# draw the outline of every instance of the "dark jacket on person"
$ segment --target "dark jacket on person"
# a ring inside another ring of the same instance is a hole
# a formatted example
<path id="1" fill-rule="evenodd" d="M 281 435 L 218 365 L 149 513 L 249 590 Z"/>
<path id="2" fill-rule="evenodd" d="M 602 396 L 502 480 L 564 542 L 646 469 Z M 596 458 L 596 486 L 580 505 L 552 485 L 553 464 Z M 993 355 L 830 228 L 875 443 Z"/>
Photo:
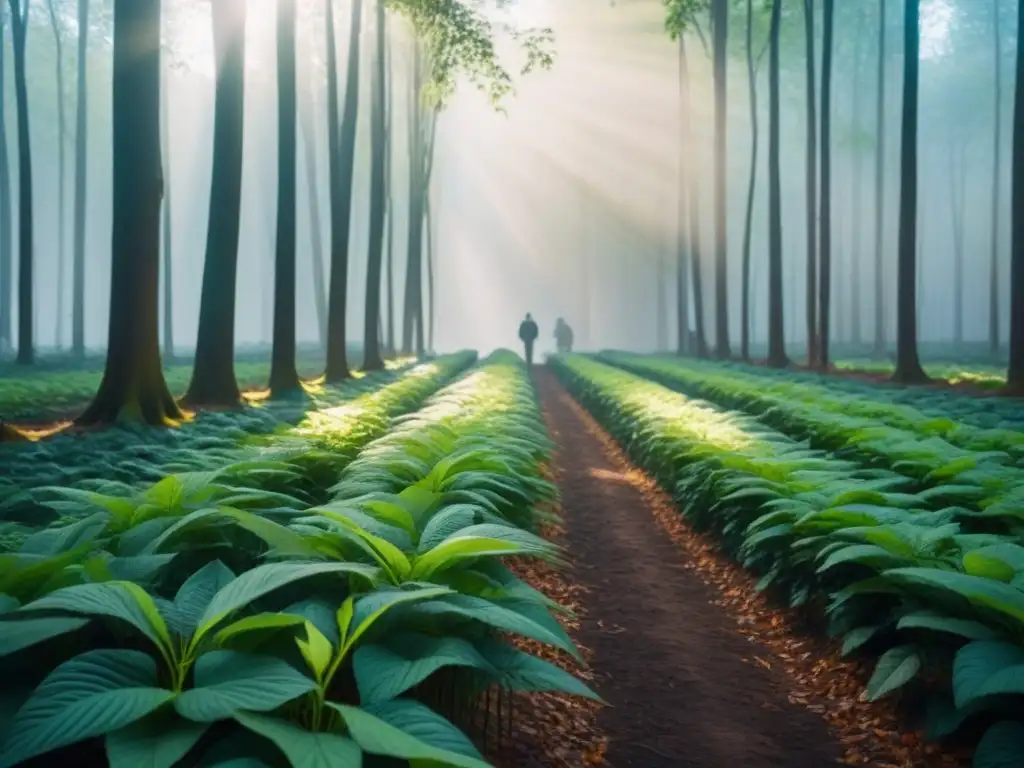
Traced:
<path id="1" fill-rule="evenodd" d="M 519 327 L 519 331 L 518 333 L 520 340 L 527 344 L 532 344 L 537 339 L 539 332 L 537 324 L 531 318 L 523 321 Z"/>

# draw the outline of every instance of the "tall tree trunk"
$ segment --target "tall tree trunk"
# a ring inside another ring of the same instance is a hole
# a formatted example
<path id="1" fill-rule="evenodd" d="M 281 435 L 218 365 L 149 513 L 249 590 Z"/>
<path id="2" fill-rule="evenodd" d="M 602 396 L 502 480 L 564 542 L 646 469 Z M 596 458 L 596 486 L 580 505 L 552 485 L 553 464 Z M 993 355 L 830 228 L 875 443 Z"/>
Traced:
<path id="1" fill-rule="evenodd" d="M 29 5 L 28 0 L 24 0 L 24 5 L 18 0 L 9 0 L 11 20 L 14 63 L 14 80 L 17 110 L 19 185 L 19 269 L 18 292 L 18 342 L 17 363 L 30 366 L 34 361 L 33 260 L 34 247 L 33 228 L 33 190 L 31 144 L 31 137 L 29 125 L 26 55 Z"/>
<path id="2" fill-rule="evenodd" d="M 862 343 L 861 292 L 862 269 L 861 258 L 862 188 L 862 177 L 863 165 L 859 147 L 860 127 L 860 117 L 862 109 L 862 81 L 861 76 L 862 50 L 865 22 L 865 11 L 860 7 L 857 11 L 857 21 L 854 45 L 854 62 L 852 76 L 852 113 L 854 144 L 851 149 L 852 179 L 851 203 L 850 301 L 851 342 L 858 346 Z"/>
<path id="3" fill-rule="evenodd" d="M 385 17 L 383 0 L 377 0 L 375 9 L 376 29 L 376 42 L 374 64 L 371 83 L 371 127 L 370 218 L 364 328 L 364 370 L 370 371 L 384 369 L 384 362 L 379 343 L 378 324 L 380 304 L 385 208 L 385 197 L 384 96 L 384 59 Z"/>
<path id="4" fill-rule="evenodd" d="M 78 420 L 79 425 L 98 425 L 124 419 L 141 420 L 150 424 L 166 424 L 182 415 L 165 383 L 160 356 L 158 310 L 160 259 L 160 211 L 163 188 L 160 140 L 160 98 L 161 76 L 160 34 L 161 0 L 114 0 L 113 69 L 113 198 L 111 295 L 107 357 L 104 375 L 94 400 Z"/>
<path id="5" fill-rule="evenodd" d="M 751 127 L 751 156 L 744 225 L 742 261 L 741 334 L 741 356 L 743 360 L 749 360 L 750 329 L 751 317 L 750 305 L 752 221 L 757 177 L 759 133 L 758 119 L 757 78 L 753 48 L 753 0 L 746 0 L 746 37 L 745 42 Z"/>
<path id="6" fill-rule="evenodd" d="M 920 19 L 920 0 L 904 0 L 905 23 L 904 38 L 903 102 L 901 136 L 901 185 L 897 291 L 898 299 L 897 359 L 893 379 L 902 383 L 918 383 L 928 380 L 918 358 L 916 313 L 917 297 L 916 274 L 917 248 L 918 167 L 918 118 Z"/>
<path id="7" fill-rule="evenodd" d="M 320 199 L 319 192 L 315 126 L 318 115 L 315 84 L 311 83 L 309 91 L 303 90 L 304 95 L 300 119 L 303 136 L 304 157 L 306 172 L 308 204 L 310 219 L 310 238 L 314 304 L 317 318 L 318 339 L 322 348 L 326 349 L 327 312 L 326 282 L 324 273 L 322 231 L 319 203 Z"/>
<path id="8" fill-rule="evenodd" d="M 13 345 L 11 308 L 13 299 L 12 288 L 13 273 L 12 224 L 13 211 L 12 207 L 9 159 L 7 145 L 5 85 L 6 81 L 5 68 L 5 47 L 0 44 L 0 350 L 5 352 Z M 0 43 L 3 39 L 5 14 L 0 13 Z"/>
<path id="9" fill-rule="evenodd" d="M 816 368 L 818 361 L 817 278 L 817 235 L 818 201 L 817 183 L 818 177 L 817 156 L 816 64 L 815 47 L 814 0 L 804 0 L 806 56 L 807 111 L 806 182 L 807 204 L 807 272 L 806 276 L 807 324 L 807 364 Z"/>
<path id="10" fill-rule="evenodd" d="M 63 34 L 60 28 L 54 0 L 48 0 L 47 4 L 52 32 L 54 37 L 57 98 L 58 136 L 58 212 L 57 289 L 55 337 L 55 346 L 61 348 L 63 344 L 65 316 L 64 307 L 65 284 L 66 188 L 66 123 L 63 60 Z"/>
<path id="11" fill-rule="evenodd" d="M 883 249 L 885 180 L 886 143 L 885 138 L 885 101 L 886 97 L 885 76 L 886 39 L 887 35 L 887 0 L 879 0 L 879 25 L 877 47 L 876 122 L 875 130 L 876 144 L 875 168 L 874 255 L 874 334 L 873 357 L 880 359 L 884 357 L 886 340 L 885 325 L 885 290 Z"/>
<path id="12" fill-rule="evenodd" d="M 302 389 L 296 368 L 296 173 L 297 140 L 296 94 L 296 0 L 277 0 L 278 158 L 278 194 L 275 263 L 273 344 L 270 379 L 271 396 L 287 396 Z"/>
<path id="13" fill-rule="evenodd" d="M 241 398 L 234 370 L 235 320 L 243 158 L 245 72 L 245 25 L 248 0 L 223 0 L 212 4 L 213 39 L 218 70 L 214 112 L 214 144 L 209 217 L 194 368 L 185 401 L 192 405 L 231 407 L 237 405 Z"/>
<path id="14" fill-rule="evenodd" d="M 716 356 L 724 360 L 731 356 L 729 337 L 727 213 L 726 161 L 727 149 L 727 78 L 728 0 L 712 0 L 713 24 L 713 61 L 715 96 L 715 190 L 716 310 Z"/>
<path id="15" fill-rule="evenodd" d="M 697 356 L 702 358 L 708 356 L 708 349 L 705 330 L 704 317 L 701 244 L 701 236 L 699 197 L 700 184 L 695 173 L 687 173 L 686 178 L 688 185 L 690 250 L 689 255 L 692 271 L 695 324 L 694 330 Z M 693 140 L 691 114 L 690 85 L 687 54 L 684 39 L 681 35 L 680 40 L 680 88 L 683 113 L 682 140 L 689 157 L 693 158 Z"/>
<path id="16" fill-rule="evenodd" d="M 426 342 L 426 352 L 434 352 L 434 331 L 436 315 L 434 269 L 433 217 L 428 194 L 426 203 L 425 224 L 425 258 L 427 269 L 427 286 L 428 308 L 426 323 L 427 327 Z"/>
<path id="17" fill-rule="evenodd" d="M 344 109 L 339 123 L 336 42 L 334 24 L 333 0 L 325 0 L 327 4 L 328 116 L 331 229 L 331 267 L 328 312 L 326 382 L 335 383 L 350 377 L 350 370 L 347 355 L 347 322 L 348 251 L 350 235 L 355 147 L 357 131 L 360 35 L 362 27 L 362 0 L 353 0 L 350 22 Z"/>
<path id="18" fill-rule="evenodd" d="M 1020 3 L 1018 13 L 1018 42 L 1016 56 L 1016 71 L 1015 100 L 1013 124 L 1012 190 L 1011 197 L 1012 215 L 1011 220 L 1012 232 L 1011 236 L 1010 321 L 1008 388 L 1014 393 L 1024 393 L 1024 3 Z"/>
<path id="19" fill-rule="evenodd" d="M 781 206 L 780 139 L 780 35 L 782 0 L 774 0 L 771 13 L 769 77 L 769 142 L 768 153 L 769 195 L 769 274 L 768 297 L 768 364 L 773 367 L 785 367 L 788 363 L 785 348 L 785 323 L 783 291 L 782 223 Z"/>
<path id="20" fill-rule="evenodd" d="M 953 337 L 955 345 L 962 346 L 964 339 L 964 266 L 965 226 L 964 217 L 966 202 L 966 149 L 962 145 L 957 152 L 953 146 L 950 152 L 950 186 L 951 220 L 953 232 L 954 262 L 954 310 L 953 314 L 954 328 Z"/>
<path id="21" fill-rule="evenodd" d="M 819 323 L 817 364 L 823 370 L 827 370 L 829 365 L 830 324 L 831 316 L 831 252 L 832 244 L 831 159 L 831 99 L 834 21 L 834 0 L 824 0 L 821 124 L 821 169 L 820 240 Z"/>
<path id="22" fill-rule="evenodd" d="M 991 244 L 989 274 L 989 342 L 990 353 L 994 356 L 998 354 L 1000 343 L 1000 297 L 999 274 L 1000 230 L 1000 183 L 1002 171 L 1002 38 L 1000 7 L 1000 0 L 992 0 L 994 76 L 993 165 L 991 215 Z"/>
<path id="23" fill-rule="evenodd" d="M 386 245 L 386 308 L 387 318 L 386 327 L 385 354 L 392 356 L 396 354 L 395 317 L 394 256 L 395 218 L 394 213 L 394 186 L 393 163 L 394 148 L 393 133 L 393 109 L 394 95 L 392 49 L 387 29 L 385 29 L 385 134 L 386 140 L 385 161 L 386 213 L 387 218 Z"/>
<path id="24" fill-rule="evenodd" d="M 89 0 L 78 0 L 77 83 L 75 152 L 73 256 L 72 299 L 72 350 L 76 357 L 83 357 L 85 352 L 85 250 L 86 222 L 85 209 L 87 189 L 87 151 L 88 113 L 87 64 L 89 21 Z"/>
<path id="25" fill-rule="evenodd" d="M 685 41 L 680 35 L 679 66 L 679 82 L 680 136 L 677 161 L 678 165 L 678 202 L 676 235 L 677 271 L 676 281 L 677 285 L 677 352 L 681 355 L 690 353 L 689 299 L 689 275 L 687 229 L 686 223 L 687 211 L 687 157 L 690 150 L 682 130 L 689 118 L 688 92 L 685 86 Z"/>
<path id="26" fill-rule="evenodd" d="M 172 228 L 171 151 L 169 124 L 169 80 L 167 67 L 163 67 L 161 94 L 161 127 L 163 151 L 163 169 L 164 195 L 162 203 L 162 226 L 163 266 L 162 270 L 163 304 L 162 326 L 163 330 L 163 354 L 165 359 L 172 360 L 174 356 L 173 317 L 173 271 Z"/>

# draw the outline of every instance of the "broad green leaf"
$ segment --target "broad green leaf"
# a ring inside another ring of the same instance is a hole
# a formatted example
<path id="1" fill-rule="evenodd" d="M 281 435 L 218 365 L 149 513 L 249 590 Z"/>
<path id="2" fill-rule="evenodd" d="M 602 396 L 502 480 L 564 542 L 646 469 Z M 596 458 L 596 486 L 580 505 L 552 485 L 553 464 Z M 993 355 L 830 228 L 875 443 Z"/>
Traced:
<path id="1" fill-rule="evenodd" d="M 214 644 L 220 646 L 228 645 L 235 637 L 249 632 L 271 630 L 295 626 L 303 623 L 304 619 L 298 615 L 286 613 L 265 612 L 241 618 L 227 625 L 217 632 L 214 637 Z"/>
<path id="2" fill-rule="evenodd" d="M 1013 579 L 1015 572 L 1013 568 L 998 558 L 986 556 L 982 550 L 967 552 L 963 557 L 963 563 L 964 571 L 970 575 L 1007 583 Z"/>
<path id="3" fill-rule="evenodd" d="M 45 610 L 54 610 L 90 616 L 105 616 L 122 620 L 135 627 L 149 638 L 161 649 L 168 650 L 172 645 L 170 633 L 152 598 L 141 588 L 133 583 L 122 581 L 110 581 L 96 584 L 80 584 L 62 588 L 21 608 L 19 612 L 29 612 Z"/>
<path id="4" fill-rule="evenodd" d="M 286 527 L 264 517 L 242 510 L 230 507 L 220 506 L 219 510 L 224 516 L 235 521 L 238 525 L 256 535 L 274 550 L 276 554 L 311 559 L 319 559 L 320 553 L 313 544 L 300 535 Z"/>
<path id="5" fill-rule="evenodd" d="M 998 638 L 997 633 L 979 622 L 947 616 L 931 611 L 923 610 L 904 615 L 897 624 L 897 629 L 912 628 L 930 629 L 960 636 L 970 640 L 994 640 Z"/>
<path id="6" fill-rule="evenodd" d="M 137 651 L 123 650 L 97 650 L 84 653 L 56 667 L 40 685 L 15 716 L 0 755 L 0 768 L 7 768 L 34 757 L 86 739 L 116 731 L 143 718 L 174 697 L 173 692 L 157 687 L 157 667 L 151 656 Z"/>
<path id="7" fill-rule="evenodd" d="M 341 714 L 352 738 L 364 752 L 409 760 L 422 760 L 433 761 L 442 765 L 466 768 L 490 768 L 462 732 L 442 717 L 418 702 L 397 700 L 379 705 L 373 709 L 352 707 L 328 702 L 329 706 Z"/>
<path id="8" fill-rule="evenodd" d="M 455 637 L 436 637 L 409 632 L 401 632 L 384 638 L 382 644 L 366 644 L 355 650 L 353 657 L 353 668 L 362 704 L 378 703 L 395 698 L 425 680 L 438 669 L 449 666 L 470 667 L 493 673 L 488 663 L 469 641 Z"/>
<path id="9" fill-rule="evenodd" d="M 333 656 L 334 649 L 329 640 L 310 621 L 305 621 L 306 639 L 295 638 L 300 651 L 318 680 L 322 680 L 323 674 L 330 663 Z"/>
<path id="10" fill-rule="evenodd" d="M 227 651 L 211 651 L 201 656 L 195 664 L 195 687 L 178 695 L 173 706 L 183 717 L 196 722 L 213 722 L 233 717 L 239 711 L 265 712 L 270 711 L 314 689 L 316 684 L 282 660 L 271 657 Z"/>
<path id="11" fill-rule="evenodd" d="M 349 627 L 342 629 L 345 637 L 341 655 L 345 655 L 383 614 L 397 605 L 415 602 L 421 602 L 454 594 L 449 588 L 441 586 L 426 586 L 412 589 L 381 589 L 364 596 L 355 601 L 352 621 Z"/>
<path id="12" fill-rule="evenodd" d="M 997 641 L 975 641 L 961 648 L 954 659 L 953 682 L 954 699 L 958 708 L 967 707 L 975 700 L 985 696 L 1011 693 L 1024 694 L 1024 648 L 1009 643 Z"/>
<path id="13" fill-rule="evenodd" d="M 217 508 L 204 508 L 192 512 L 179 519 L 146 544 L 138 553 L 148 555 L 158 553 L 164 545 L 181 532 L 199 522 L 205 521 L 209 523 L 222 516 Z"/>
<path id="14" fill-rule="evenodd" d="M 901 687 L 914 678 L 921 666 L 921 659 L 917 647 L 913 645 L 905 645 L 892 648 L 881 656 L 867 685 L 867 693 L 869 700 L 876 700 Z"/>
<path id="15" fill-rule="evenodd" d="M 384 568 L 388 571 L 392 580 L 396 583 L 400 583 L 408 579 L 411 568 L 409 560 L 401 550 L 389 541 L 360 527 L 348 517 L 324 510 L 320 513 L 330 519 L 340 523 L 355 537 L 361 542 L 365 551 Z"/>
<path id="16" fill-rule="evenodd" d="M 110 768 L 173 768 L 199 740 L 208 728 L 208 724 L 191 722 L 178 717 L 171 711 L 160 710 L 133 724 L 106 735 L 105 746 Z"/>
<path id="17" fill-rule="evenodd" d="M 249 712 L 236 712 L 233 718 L 247 729 L 273 742 L 288 760 L 292 768 L 362 768 L 362 750 L 352 739 L 333 733 L 313 733 L 281 719 Z"/>
<path id="18" fill-rule="evenodd" d="M 1024 724 L 1010 721 L 1001 721 L 990 727 L 979 742 L 975 752 L 972 764 L 973 768 L 1019 768 L 1024 750 Z"/>
<path id="19" fill-rule="evenodd" d="M 198 620 L 217 592 L 235 578 L 235 574 L 220 560 L 213 560 L 194 573 L 182 584 L 174 598 L 174 603 L 183 622 L 193 631 L 198 624 Z"/>
<path id="20" fill-rule="evenodd" d="M 1024 626 L 1024 591 L 1000 582 L 960 573 L 920 567 L 918 568 L 901 568 L 888 571 L 886 575 L 889 579 L 921 585 L 948 591 L 966 599 L 973 603 L 987 607 L 1012 617 Z"/>
<path id="21" fill-rule="evenodd" d="M 285 562 L 261 565 L 242 574 L 219 590 L 200 618 L 195 637 L 199 639 L 224 618 L 234 611 L 245 606 L 279 588 L 306 578 L 325 575 L 341 575 L 360 576 L 372 584 L 377 571 L 375 567 L 353 563 L 292 563 Z"/>
<path id="22" fill-rule="evenodd" d="M 433 549 L 417 558 L 409 578 L 413 580 L 427 580 L 436 572 L 452 566 L 462 560 L 485 556 L 502 556 L 521 552 L 523 548 L 516 543 L 497 539 L 469 536 L 459 536 L 445 540 Z"/>
<path id="23" fill-rule="evenodd" d="M 506 689 L 530 692 L 559 691 L 592 699 L 599 702 L 603 701 L 595 692 L 571 674 L 549 662 L 501 642 L 488 642 L 479 647 L 480 652 L 490 665 L 498 674 L 498 683 Z"/>
<path id="24" fill-rule="evenodd" d="M 13 620 L 0 622 L 0 657 L 6 656 L 26 648 L 78 629 L 88 623 L 88 619 L 64 617 L 44 617 L 46 618 Z"/>
<path id="25" fill-rule="evenodd" d="M 873 624 L 858 627 L 845 634 L 841 651 L 843 657 L 858 649 L 866 643 L 888 624 Z"/>

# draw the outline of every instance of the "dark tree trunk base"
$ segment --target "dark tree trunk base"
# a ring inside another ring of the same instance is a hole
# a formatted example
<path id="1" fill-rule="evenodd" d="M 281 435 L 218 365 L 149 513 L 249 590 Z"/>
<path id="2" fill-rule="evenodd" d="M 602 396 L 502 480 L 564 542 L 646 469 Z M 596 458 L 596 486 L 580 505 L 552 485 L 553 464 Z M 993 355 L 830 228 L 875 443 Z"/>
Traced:
<path id="1" fill-rule="evenodd" d="M 787 356 L 783 355 L 780 357 L 769 357 L 765 363 L 766 367 L 778 369 L 785 369 L 791 367 L 791 361 Z"/>
<path id="2" fill-rule="evenodd" d="M 102 426 L 123 422 L 139 422 L 153 426 L 176 426 L 185 419 L 185 415 L 167 388 L 161 373 L 158 382 L 150 380 L 143 384 L 124 381 L 122 377 L 105 377 L 94 400 L 75 422 L 75 426 L 84 427 Z"/>
<path id="3" fill-rule="evenodd" d="M 242 410 L 245 404 L 237 386 L 233 381 L 229 384 L 224 382 L 206 385 L 193 383 L 180 401 L 181 405 L 191 409 L 211 409 Z"/>
<path id="4" fill-rule="evenodd" d="M 931 383 L 932 379 L 928 376 L 920 365 L 901 368 L 897 367 L 889 381 L 895 384 L 906 385 L 923 385 Z"/>

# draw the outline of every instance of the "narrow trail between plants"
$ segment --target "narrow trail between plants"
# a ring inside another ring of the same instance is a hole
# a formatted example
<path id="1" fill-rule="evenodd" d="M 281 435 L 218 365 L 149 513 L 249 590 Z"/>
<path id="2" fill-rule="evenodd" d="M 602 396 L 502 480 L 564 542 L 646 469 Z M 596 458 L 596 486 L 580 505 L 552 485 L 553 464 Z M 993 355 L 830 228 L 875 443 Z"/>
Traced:
<path id="1" fill-rule="evenodd" d="M 842 752 L 824 720 L 789 702 L 781 673 L 761 667 L 757 658 L 771 653 L 738 634 L 735 620 L 714 604 L 715 591 L 684 566 L 688 556 L 657 523 L 653 509 L 638 484 L 638 472 L 610 449 L 607 437 L 547 370 L 538 366 L 534 374 L 549 431 L 556 443 L 556 462 L 566 528 L 564 542 L 574 566 L 570 574 L 583 588 L 584 616 L 576 639 L 592 651 L 593 685 L 610 705 L 599 714 L 598 726 L 609 739 L 606 762 L 614 768 L 769 768 L 818 768 L 836 763 Z"/>

